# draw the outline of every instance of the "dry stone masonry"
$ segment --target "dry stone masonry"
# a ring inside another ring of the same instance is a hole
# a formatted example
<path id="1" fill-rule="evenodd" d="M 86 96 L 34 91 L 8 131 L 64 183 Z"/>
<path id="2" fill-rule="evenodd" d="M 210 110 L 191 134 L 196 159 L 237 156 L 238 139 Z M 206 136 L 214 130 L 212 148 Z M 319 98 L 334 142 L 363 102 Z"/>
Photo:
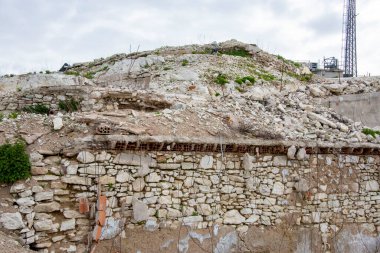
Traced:
<path id="1" fill-rule="evenodd" d="M 79 213 L 79 199 L 85 197 L 94 205 L 97 198 L 97 183 L 101 181 L 103 194 L 107 196 L 107 223 L 112 224 L 127 222 L 129 229 L 147 222 L 154 227 L 177 227 L 181 224 L 186 224 L 196 228 L 205 228 L 218 224 L 233 225 L 240 229 L 253 225 L 275 226 L 289 221 L 289 216 L 297 226 L 318 228 L 325 243 L 343 223 L 352 223 L 367 224 L 375 230 L 380 229 L 380 221 L 379 172 L 380 156 L 329 154 L 306 154 L 305 149 L 293 146 L 288 149 L 287 155 L 265 154 L 212 153 L 192 152 L 157 152 L 127 151 L 122 153 L 102 151 L 81 151 L 76 157 L 44 156 L 37 153 L 32 154 L 33 160 L 33 177 L 26 182 L 15 183 L 10 190 L 16 198 L 17 214 L 6 213 L 1 216 L 1 221 L 7 229 L 20 230 L 26 243 L 37 249 L 47 248 L 66 240 L 74 245 L 84 241 L 93 228 L 94 219 L 88 215 Z M 110 226 L 106 232 L 104 238 L 111 238 L 121 232 L 117 226 Z"/>

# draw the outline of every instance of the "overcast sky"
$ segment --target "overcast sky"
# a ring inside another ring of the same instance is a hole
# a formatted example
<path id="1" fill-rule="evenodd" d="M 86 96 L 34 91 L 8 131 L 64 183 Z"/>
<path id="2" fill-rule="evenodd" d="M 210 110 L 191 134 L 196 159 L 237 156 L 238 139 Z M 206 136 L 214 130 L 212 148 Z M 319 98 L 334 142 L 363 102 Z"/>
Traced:
<path id="1" fill-rule="evenodd" d="M 214 41 L 224 41 L 232 38 L 245 42 L 258 44 L 261 48 L 274 54 L 280 54 L 289 59 L 318 61 L 326 57 L 334 56 L 340 59 L 341 52 L 343 0 L 169 0 L 52 0 L 0 0 L 0 74 L 13 73 L 23 73 L 42 70 L 58 70 L 64 62 L 70 63 L 89 61 L 95 58 L 106 57 L 116 53 L 129 52 L 130 45 L 135 49 L 139 44 L 141 50 L 155 49 L 162 46 L 207 43 Z M 357 4 L 358 70 L 360 75 L 369 73 L 380 75 L 380 29 L 380 0 L 359 0 Z"/>

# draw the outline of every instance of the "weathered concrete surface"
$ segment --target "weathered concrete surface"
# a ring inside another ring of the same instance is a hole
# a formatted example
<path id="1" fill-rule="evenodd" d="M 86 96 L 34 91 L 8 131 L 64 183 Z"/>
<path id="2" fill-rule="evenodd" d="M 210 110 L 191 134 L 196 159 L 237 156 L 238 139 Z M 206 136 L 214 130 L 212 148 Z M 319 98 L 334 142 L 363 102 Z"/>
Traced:
<path id="1" fill-rule="evenodd" d="M 321 101 L 322 104 L 329 107 L 333 109 L 338 113 L 347 117 L 357 122 L 359 121 L 364 123 L 367 127 L 373 127 L 380 126 L 380 109 L 379 111 L 380 103 L 380 92 L 373 92 L 375 93 L 356 94 L 350 95 L 346 95 L 331 97 Z"/>

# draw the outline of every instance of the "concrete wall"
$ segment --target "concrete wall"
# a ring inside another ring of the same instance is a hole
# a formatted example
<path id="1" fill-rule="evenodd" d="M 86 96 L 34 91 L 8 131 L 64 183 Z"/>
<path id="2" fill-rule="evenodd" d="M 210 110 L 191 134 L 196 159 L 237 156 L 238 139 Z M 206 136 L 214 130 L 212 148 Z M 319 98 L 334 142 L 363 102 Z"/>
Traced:
<path id="1" fill-rule="evenodd" d="M 333 109 L 338 113 L 347 117 L 357 122 L 360 121 L 364 123 L 367 127 L 373 127 L 380 126 L 380 92 L 373 93 L 359 94 L 350 95 L 346 95 L 331 97 L 321 102 L 325 105 Z"/>

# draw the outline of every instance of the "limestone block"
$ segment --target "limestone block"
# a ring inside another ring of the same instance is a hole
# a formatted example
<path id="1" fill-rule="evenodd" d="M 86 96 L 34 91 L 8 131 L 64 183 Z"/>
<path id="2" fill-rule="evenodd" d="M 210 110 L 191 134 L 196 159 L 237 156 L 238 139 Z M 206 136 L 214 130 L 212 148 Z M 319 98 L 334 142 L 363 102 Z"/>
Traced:
<path id="1" fill-rule="evenodd" d="M 75 229 L 76 221 L 74 218 L 71 219 L 63 221 L 62 222 L 60 226 L 60 230 L 61 232 L 64 231 L 71 230 Z"/>
<path id="2" fill-rule="evenodd" d="M 101 176 L 99 179 L 99 183 L 103 185 L 114 185 L 116 181 L 115 182 L 115 177 L 107 175 L 103 175 L 105 176 Z"/>
<path id="3" fill-rule="evenodd" d="M 34 207 L 34 211 L 37 213 L 48 213 L 58 211 L 60 210 L 60 204 L 57 202 L 53 202 L 49 203 L 38 204 Z"/>
<path id="4" fill-rule="evenodd" d="M 231 210 L 227 212 L 226 212 L 223 217 L 223 223 L 226 224 L 238 225 L 244 223 L 246 219 L 236 210 Z"/>
<path id="5" fill-rule="evenodd" d="M 24 228 L 25 225 L 24 225 L 21 214 L 18 212 L 14 213 L 5 213 L 1 214 L 0 218 L 0 222 L 3 226 L 6 229 L 11 230 L 15 230 L 19 229 Z"/>
<path id="6" fill-rule="evenodd" d="M 273 165 L 276 166 L 286 166 L 287 164 L 287 156 L 275 156 L 273 160 Z"/>
<path id="7" fill-rule="evenodd" d="M 87 151 L 83 151 L 78 154 L 77 159 L 80 163 L 85 163 L 85 164 L 94 162 L 95 160 L 95 156 L 91 153 Z"/>
<path id="8" fill-rule="evenodd" d="M 304 160 L 307 158 L 306 149 L 304 148 L 300 148 L 297 153 L 296 158 L 297 156 L 297 160 L 303 161 Z"/>
<path id="9" fill-rule="evenodd" d="M 156 172 L 152 172 L 154 173 L 151 173 L 145 177 L 145 181 L 149 183 L 160 182 L 161 178 L 161 176 L 159 176 Z"/>
<path id="10" fill-rule="evenodd" d="M 124 171 L 120 171 L 117 175 L 116 177 L 116 181 L 120 183 L 123 183 L 133 180 L 133 178 L 129 173 Z"/>
<path id="11" fill-rule="evenodd" d="M 155 167 L 158 165 L 157 164 L 156 160 L 151 157 L 147 155 L 139 155 L 127 153 L 121 153 L 117 155 L 113 161 L 116 164 L 128 165 L 137 166 L 141 166 L 145 165 L 149 167 Z"/>
<path id="12" fill-rule="evenodd" d="M 62 182 L 65 183 L 70 184 L 83 185 L 88 186 L 92 185 L 92 181 L 91 178 L 85 177 L 76 176 L 70 175 L 72 176 L 65 176 L 61 178 Z"/>
<path id="13" fill-rule="evenodd" d="M 35 204 L 35 202 L 33 198 L 34 197 L 27 197 L 23 198 L 20 198 L 16 200 L 16 203 L 20 206 L 31 206 Z"/>
<path id="14" fill-rule="evenodd" d="M 133 190 L 139 192 L 143 190 L 145 186 L 145 182 L 143 178 L 139 178 L 135 180 L 135 182 L 134 180 L 132 184 Z"/>
<path id="15" fill-rule="evenodd" d="M 294 145 L 290 147 L 289 146 L 287 153 L 288 160 L 289 159 L 295 159 L 295 155 L 297 151 L 297 149 Z"/>
<path id="16" fill-rule="evenodd" d="M 98 165 L 92 165 L 84 167 L 83 167 L 79 169 L 79 171 L 81 174 L 98 175 L 104 175 L 106 174 L 106 170 L 105 170 L 104 166 Z"/>
<path id="17" fill-rule="evenodd" d="M 253 162 L 257 161 L 256 160 L 255 157 L 251 156 L 247 153 L 246 153 L 243 158 L 243 166 L 244 170 L 249 171 L 251 171 L 253 168 Z"/>
<path id="18" fill-rule="evenodd" d="M 54 130 L 58 130 L 62 129 L 63 125 L 63 121 L 61 117 L 55 117 L 53 120 L 53 126 Z"/>
<path id="19" fill-rule="evenodd" d="M 33 225 L 34 229 L 38 232 L 43 231 L 48 231 L 52 229 L 53 224 L 52 220 L 48 219 L 49 220 L 41 220 L 35 221 Z"/>
<path id="20" fill-rule="evenodd" d="M 379 184 L 376 180 L 373 180 L 365 182 L 365 188 L 367 192 L 374 192 L 379 191 Z"/>
<path id="21" fill-rule="evenodd" d="M 53 200 L 54 193 L 51 191 L 47 191 L 49 192 L 40 192 L 35 194 L 35 201 Z"/>
<path id="22" fill-rule="evenodd" d="M 211 169 L 213 165 L 213 157 L 211 156 L 205 155 L 207 156 L 203 156 L 200 161 L 199 167 L 203 169 Z"/>
<path id="23" fill-rule="evenodd" d="M 133 219 L 138 222 L 147 220 L 149 217 L 148 210 L 149 212 L 148 206 L 144 203 L 143 202 L 136 199 L 134 199 L 133 202 Z"/>

